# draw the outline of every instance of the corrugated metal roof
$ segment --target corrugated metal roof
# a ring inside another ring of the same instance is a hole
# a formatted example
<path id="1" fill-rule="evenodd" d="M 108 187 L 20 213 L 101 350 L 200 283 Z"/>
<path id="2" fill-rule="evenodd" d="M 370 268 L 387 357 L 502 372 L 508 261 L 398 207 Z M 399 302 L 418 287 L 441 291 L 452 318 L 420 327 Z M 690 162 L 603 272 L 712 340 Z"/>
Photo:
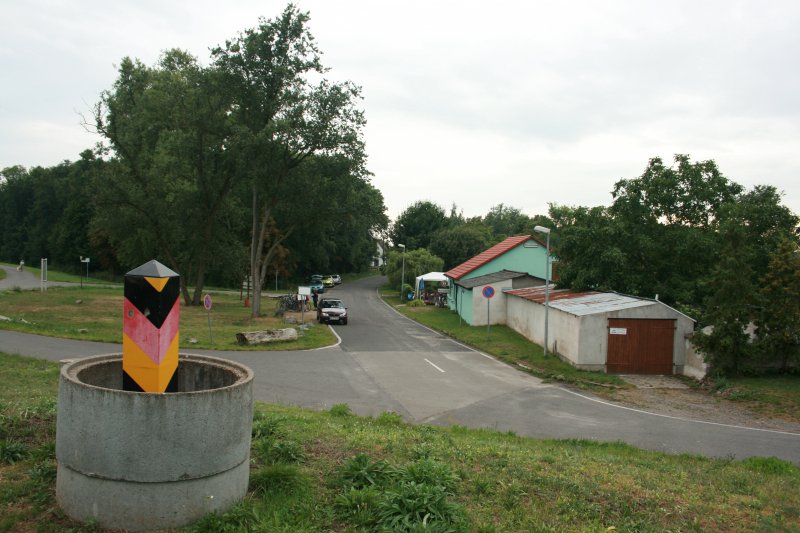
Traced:
<path id="1" fill-rule="evenodd" d="M 551 284 L 549 300 L 550 307 L 578 316 L 598 314 L 625 309 L 655 305 L 656 301 L 629 296 L 611 292 L 607 293 L 594 291 L 576 292 L 566 289 L 554 290 Z M 545 287 L 533 287 L 506 291 L 506 294 L 517 296 L 537 303 L 544 304 L 545 298 Z"/>
<path id="2" fill-rule="evenodd" d="M 465 288 L 474 288 L 474 287 L 521 277 L 528 276 L 528 274 L 523 272 L 518 272 L 506 270 L 502 270 L 497 272 L 457 282 L 455 284 Z"/>
<path id="3" fill-rule="evenodd" d="M 532 240 L 544 246 L 540 240 L 530 235 L 517 236 L 510 237 L 448 271 L 444 275 L 455 280 L 459 280 L 465 275 L 469 273 L 527 241 Z"/>

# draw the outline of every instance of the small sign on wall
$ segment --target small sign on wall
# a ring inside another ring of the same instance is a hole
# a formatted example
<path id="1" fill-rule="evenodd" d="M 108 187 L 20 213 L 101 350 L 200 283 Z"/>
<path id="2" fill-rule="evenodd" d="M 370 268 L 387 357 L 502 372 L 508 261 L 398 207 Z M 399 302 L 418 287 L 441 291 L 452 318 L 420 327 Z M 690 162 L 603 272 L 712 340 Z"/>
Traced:
<path id="1" fill-rule="evenodd" d="M 627 335 L 627 328 L 611 327 L 609 332 L 612 335 Z"/>

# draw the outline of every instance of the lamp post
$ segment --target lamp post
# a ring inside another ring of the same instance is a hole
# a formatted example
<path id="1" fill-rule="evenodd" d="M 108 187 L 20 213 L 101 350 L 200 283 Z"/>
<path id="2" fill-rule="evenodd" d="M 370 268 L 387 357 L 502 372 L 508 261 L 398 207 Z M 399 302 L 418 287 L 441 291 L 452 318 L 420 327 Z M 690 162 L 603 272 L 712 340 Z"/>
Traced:
<path id="1" fill-rule="evenodd" d="M 546 253 L 545 276 L 545 315 L 544 338 L 544 346 L 543 354 L 546 359 L 548 353 L 548 325 L 549 303 L 549 276 L 550 266 L 549 251 L 550 229 L 542 226 L 535 226 L 533 231 L 546 234 Z"/>
<path id="2" fill-rule="evenodd" d="M 403 300 L 404 278 L 404 258 L 406 246 L 403 244 L 398 244 L 398 245 L 402 250 L 402 258 L 401 281 L 400 296 L 401 304 Z"/>

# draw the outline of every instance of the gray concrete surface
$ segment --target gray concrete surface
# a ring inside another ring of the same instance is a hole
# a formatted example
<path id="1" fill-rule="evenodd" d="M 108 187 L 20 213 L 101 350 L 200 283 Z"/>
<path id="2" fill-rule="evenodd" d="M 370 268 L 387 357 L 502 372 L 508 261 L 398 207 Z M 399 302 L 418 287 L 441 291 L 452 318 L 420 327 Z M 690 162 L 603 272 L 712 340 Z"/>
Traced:
<path id="1" fill-rule="evenodd" d="M 332 326 L 343 341 L 338 346 L 307 352 L 205 352 L 244 363 L 255 371 L 254 396 L 259 401 L 290 404 L 324 410 L 337 403 L 346 403 L 358 414 L 375 415 L 388 410 L 399 412 L 407 421 L 437 424 L 458 424 L 515 431 L 519 435 L 547 438 L 582 438 L 625 442 L 643 448 L 674 453 L 693 453 L 716 457 L 775 456 L 800 465 L 800 433 L 760 430 L 661 416 L 621 407 L 558 385 L 549 384 L 459 344 L 401 316 L 376 296 L 382 278 L 370 278 L 340 286 L 325 294 L 344 299 L 350 314 L 348 326 Z M 56 360 L 65 356 L 120 351 L 112 345 L 59 340 L 0 331 L 0 350 Z"/>
<path id="2" fill-rule="evenodd" d="M 23 290 L 40 289 L 41 285 L 40 279 L 26 269 L 19 271 L 14 267 L 9 267 L 4 265 L 0 265 L 0 269 L 4 270 L 6 274 L 6 278 L 0 281 L 0 290 L 7 290 L 16 287 Z M 73 285 L 65 282 L 47 282 L 48 287 L 68 285 Z"/>
<path id="3" fill-rule="evenodd" d="M 67 515 L 82 521 L 94 520 L 100 526 L 131 531 L 143 531 L 184 526 L 211 512 L 224 511 L 242 499 L 247 493 L 253 406 L 252 385 L 253 375 L 250 370 L 230 361 L 198 356 L 181 359 L 179 392 L 168 394 L 133 393 L 122 390 L 122 353 L 114 355 L 78 359 L 63 366 L 60 373 L 56 441 L 57 470 L 56 497 Z M 193 384 L 205 382 L 210 384 L 197 389 Z"/>

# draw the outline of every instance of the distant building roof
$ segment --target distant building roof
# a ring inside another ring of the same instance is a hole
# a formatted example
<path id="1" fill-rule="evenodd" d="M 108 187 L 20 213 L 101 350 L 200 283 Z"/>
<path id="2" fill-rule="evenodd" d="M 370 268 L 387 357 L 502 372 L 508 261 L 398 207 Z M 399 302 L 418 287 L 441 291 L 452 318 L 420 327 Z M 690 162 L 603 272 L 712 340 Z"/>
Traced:
<path id="1" fill-rule="evenodd" d="M 624 309 L 653 305 L 661 302 L 621 294 L 613 292 L 598 292 L 594 291 L 576 292 L 566 289 L 554 290 L 551 285 L 549 297 L 549 306 L 577 316 L 582 316 L 602 313 Z M 506 294 L 517 296 L 541 304 L 545 303 L 545 286 L 506 291 Z"/>
<path id="2" fill-rule="evenodd" d="M 456 282 L 456 285 L 466 288 L 473 288 L 477 286 L 485 285 L 496 282 L 528 276 L 529 274 L 522 272 L 518 272 L 506 270 L 501 270 L 501 271 Z"/>
<path id="3" fill-rule="evenodd" d="M 448 271 L 445 272 L 445 276 L 457 280 L 496 258 L 506 253 L 516 247 L 530 240 L 532 240 L 544 246 L 544 243 L 532 236 L 528 235 L 510 237 Z"/>

